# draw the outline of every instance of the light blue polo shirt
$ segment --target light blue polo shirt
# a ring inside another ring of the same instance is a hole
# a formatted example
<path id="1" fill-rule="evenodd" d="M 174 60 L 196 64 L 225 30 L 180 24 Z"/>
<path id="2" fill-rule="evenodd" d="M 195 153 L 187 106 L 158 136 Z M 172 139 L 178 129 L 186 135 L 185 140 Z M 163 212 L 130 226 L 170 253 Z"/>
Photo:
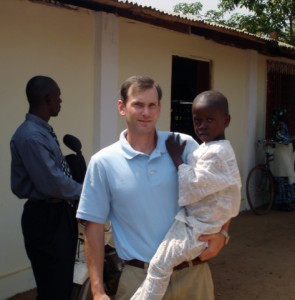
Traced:
<path id="1" fill-rule="evenodd" d="M 125 137 L 126 131 L 122 131 L 119 141 L 101 150 L 92 156 L 87 170 L 77 214 L 77 218 L 104 224 L 107 218 L 111 219 L 113 230 L 113 236 L 118 254 L 123 260 L 137 259 L 142 261 L 149 262 L 166 233 L 172 224 L 179 209 L 177 202 L 178 194 L 178 178 L 176 169 L 166 149 L 165 142 L 170 132 L 157 131 L 157 145 L 153 152 L 149 155 L 136 151 L 130 146 Z M 185 162 L 188 154 L 196 149 L 198 145 L 190 136 L 181 134 L 181 140 L 188 140 L 183 156 Z"/>

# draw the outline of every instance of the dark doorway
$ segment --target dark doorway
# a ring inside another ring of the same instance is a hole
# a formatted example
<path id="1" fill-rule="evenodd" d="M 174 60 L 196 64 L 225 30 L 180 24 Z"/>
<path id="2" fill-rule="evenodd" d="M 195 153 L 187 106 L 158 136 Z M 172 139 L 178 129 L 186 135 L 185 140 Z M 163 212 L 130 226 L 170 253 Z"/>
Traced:
<path id="1" fill-rule="evenodd" d="M 295 65 L 279 62 L 269 60 L 267 63 L 267 96 L 266 119 L 266 129 L 265 136 L 269 138 L 273 137 L 272 124 L 271 122 L 272 118 L 272 113 L 273 109 L 281 108 L 285 108 L 288 112 L 287 117 L 287 121 L 290 134 L 293 135 L 295 131 L 295 121 L 294 123 L 295 114 Z"/>
<path id="2" fill-rule="evenodd" d="M 188 134 L 197 140 L 194 130 L 192 120 L 191 106 L 193 101 L 197 94 L 209 89 L 211 85 L 210 80 L 210 62 L 186 58 L 177 56 L 172 56 L 172 73 L 171 96 L 171 121 L 170 130 Z"/>

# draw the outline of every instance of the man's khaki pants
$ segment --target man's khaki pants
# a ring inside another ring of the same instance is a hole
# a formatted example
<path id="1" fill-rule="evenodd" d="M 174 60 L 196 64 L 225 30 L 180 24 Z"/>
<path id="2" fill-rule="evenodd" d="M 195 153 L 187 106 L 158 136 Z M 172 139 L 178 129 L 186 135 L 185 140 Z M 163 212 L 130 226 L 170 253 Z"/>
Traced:
<path id="1" fill-rule="evenodd" d="M 210 269 L 207 263 L 203 263 L 201 264 L 174 271 L 171 277 L 168 288 L 164 297 L 163 300 L 181 300 L 185 299 L 196 300 L 214 300 L 214 289 Z M 119 285 L 115 300 L 129 300 L 146 277 L 147 269 L 143 269 L 135 267 L 126 264 L 121 276 Z"/>

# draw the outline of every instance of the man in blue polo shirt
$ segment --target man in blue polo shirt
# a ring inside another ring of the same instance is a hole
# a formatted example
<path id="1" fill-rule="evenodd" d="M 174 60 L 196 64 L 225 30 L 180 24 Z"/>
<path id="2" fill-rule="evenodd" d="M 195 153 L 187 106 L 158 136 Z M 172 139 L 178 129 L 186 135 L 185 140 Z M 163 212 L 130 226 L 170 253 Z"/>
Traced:
<path id="1" fill-rule="evenodd" d="M 103 283 L 104 239 L 104 228 L 107 218 L 111 219 L 113 230 L 113 237 L 119 257 L 125 261 L 125 267 L 122 273 L 116 299 L 129 300 L 146 276 L 146 269 L 148 264 L 171 225 L 179 209 L 177 202 L 178 194 L 178 179 L 176 170 L 165 146 L 165 142 L 170 132 L 156 131 L 156 123 L 160 115 L 160 102 L 162 95 L 161 87 L 150 78 L 138 76 L 134 76 L 127 79 L 121 87 L 121 98 L 118 102 L 118 108 L 120 115 L 124 117 L 128 128 L 121 133 L 119 141 L 101 150 L 92 157 L 88 167 L 77 214 L 77 218 L 86 221 L 85 232 L 85 246 L 87 262 L 94 299 L 109 299 L 104 290 Z M 164 299 L 192 299 L 207 300 L 214 299 L 213 285 L 210 270 L 207 263 L 199 263 L 216 255 L 226 242 L 223 234 L 216 234 L 202 238 L 209 241 L 209 247 L 197 260 L 190 262 L 185 262 L 175 268 Z M 181 140 L 188 140 L 183 156 L 185 162 L 188 154 L 196 149 L 198 145 L 191 137 L 181 134 Z M 222 228 L 228 230 L 228 223 Z"/>

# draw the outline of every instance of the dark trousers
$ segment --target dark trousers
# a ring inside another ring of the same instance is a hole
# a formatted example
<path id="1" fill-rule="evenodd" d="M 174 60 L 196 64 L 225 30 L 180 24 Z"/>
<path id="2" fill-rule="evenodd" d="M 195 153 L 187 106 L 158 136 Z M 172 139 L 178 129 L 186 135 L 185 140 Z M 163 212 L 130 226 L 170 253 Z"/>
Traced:
<path id="1" fill-rule="evenodd" d="M 37 300 L 70 300 L 73 286 L 73 275 L 74 265 L 77 243 L 77 222 L 75 216 L 76 210 L 66 202 L 54 203 L 47 203 L 44 201 L 31 201 L 29 200 L 25 203 L 22 218 L 22 227 L 26 251 L 31 263 L 37 286 Z"/>

